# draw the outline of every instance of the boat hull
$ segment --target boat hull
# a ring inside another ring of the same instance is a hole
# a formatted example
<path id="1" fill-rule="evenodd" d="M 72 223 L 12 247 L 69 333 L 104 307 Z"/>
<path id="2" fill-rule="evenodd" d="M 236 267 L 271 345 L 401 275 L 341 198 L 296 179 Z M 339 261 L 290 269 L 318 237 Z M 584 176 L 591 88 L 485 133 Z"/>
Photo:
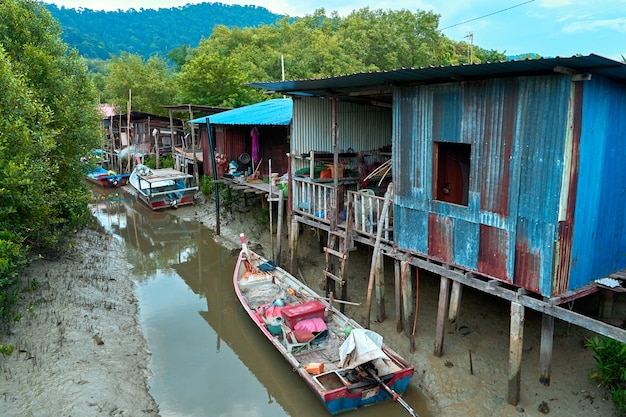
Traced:
<path id="1" fill-rule="evenodd" d="M 85 179 L 89 182 L 97 185 L 103 188 L 115 188 L 125 186 L 128 182 L 130 174 L 118 174 L 113 171 L 108 171 L 102 168 L 97 168 L 99 169 L 95 169 L 86 175 Z"/>
<path id="2" fill-rule="evenodd" d="M 267 260 L 246 249 L 241 251 L 234 276 L 234 286 L 238 297 L 246 312 L 266 338 L 293 367 L 301 378 L 325 406 L 330 414 L 337 414 L 388 401 L 392 398 L 381 385 L 368 378 L 357 381 L 348 381 L 348 373 L 352 373 L 356 370 L 362 371 L 362 364 L 351 369 L 333 361 L 326 362 L 327 368 L 318 374 L 307 372 L 307 362 L 313 353 L 291 353 L 285 343 L 286 334 L 279 335 L 270 331 L 267 321 L 260 313 L 259 308 L 249 303 L 251 288 L 258 285 L 264 285 L 262 277 L 257 281 L 250 274 L 250 267 L 246 265 L 248 256 L 255 258 L 258 265 L 266 264 Z M 326 339 L 317 345 L 322 357 L 329 357 L 333 355 L 333 340 L 339 340 L 340 345 L 347 337 L 344 329 L 349 327 L 364 330 L 359 324 L 348 318 L 281 268 L 275 267 L 270 274 L 272 283 L 277 283 L 293 290 L 303 299 L 315 299 L 325 306 L 325 321 L 329 325 Z M 405 392 L 414 373 L 414 367 L 383 343 L 382 350 L 391 365 L 379 375 L 381 381 L 400 396 Z M 291 318 L 282 311 L 287 323 Z M 324 351 L 324 343 L 328 343 L 328 351 Z"/>
<path id="3" fill-rule="evenodd" d="M 153 170 L 139 164 L 130 175 L 128 183 L 135 189 L 138 198 L 152 210 L 158 210 L 177 207 L 194 204 L 195 200 L 195 195 L 199 187 L 189 185 L 193 176 L 171 169 L 157 169 Z"/>

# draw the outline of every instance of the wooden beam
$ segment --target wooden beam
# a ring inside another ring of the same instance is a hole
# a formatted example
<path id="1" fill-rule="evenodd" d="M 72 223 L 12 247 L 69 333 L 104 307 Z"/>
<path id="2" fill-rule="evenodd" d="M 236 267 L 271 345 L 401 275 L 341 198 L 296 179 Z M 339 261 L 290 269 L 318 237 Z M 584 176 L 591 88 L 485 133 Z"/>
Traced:
<path id="1" fill-rule="evenodd" d="M 290 256 L 289 271 L 293 274 L 291 275 L 297 276 L 297 257 L 296 259 L 297 252 L 299 229 L 298 221 L 294 217 L 291 223 L 290 238 L 289 242 Z"/>
<path id="2" fill-rule="evenodd" d="M 386 319 L 385 302 L 385 290 L 384 267 L 384 255 L 382 251 L 378 255 L 379 258 L 376 263 L 375 280 L 376 289 L 377 311 L 377 321 L 382 322 Z"/>
<path id="3" fill-rule="evenodd" d="M 460 307 L 462 291 L 462 284 L 457 281 L 453 281 L 451 297 L 449 311 L 449 316 L 448 318 L 451 323 L 456 323 Z"/>
<path id="4" fill-rule="evenodd" d="M 450 281 L 448 277 L 442 276 L 440 278 L 440 286 L 438 307 L 436 329 L 435 344 L 434 355 L 438 357 L 442 356 L 443 351 L 445 327 L 445 318 L 448 310 Z"/>
<path id="5" fill-rule="evenodd" d="M 542 317 L 541 343 L 540 354 L 540 381 L 543 385 L 550 386 L 551 370 L 551 365 L 553 350 L 554 319 L 555 318 L 547 314 L 543 314 Z"/>
<path id="6" fill-rule="evenodd" d="M 396 259 L 394 262 L 394 288 L 395 304 L 396 326 L 396 331 L 400 333 L 403 329 L 402 310 L 402 306 L 401 267 L 400 261 Z"/>
<path id="7" fill-rule="evenodd" d="M 511 302 L 511 309 L 510 332 L 508 388 L 507 397 L 507 402 L 512 405 L 517 405 L 520 399 L 521 377 L 521 369 L 523 341 L 524 307 L 521 303 Z"/>
<path id="8" fill-rule="evenodd" d="M 404 329 L 406 329 L 407 335 L 410 335 L 411 327 L 411 319 L 416 312 L 413 307 L 414 297 L 413 298 L 412 277 L 412 267 L 407 258 L 401 262 L 401 273 L 402 299 L 403 315 L 402 320 Z"/>

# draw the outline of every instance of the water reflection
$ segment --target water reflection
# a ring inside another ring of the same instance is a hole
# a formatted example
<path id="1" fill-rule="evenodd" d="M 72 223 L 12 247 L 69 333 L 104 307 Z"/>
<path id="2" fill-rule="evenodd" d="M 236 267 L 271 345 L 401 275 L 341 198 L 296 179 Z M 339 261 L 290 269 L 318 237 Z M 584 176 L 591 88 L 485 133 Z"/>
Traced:
<path id="1" fill-rule="evenodd" d="M 152 353 L 150 391 L 157 402 L 162 416 L 251 416 L 256 417 L 305 416 L 327 416 L 327 411 L 306 385 L 259 332 L 241 307 L 232 288 L 232 275 L 236 260 L 229 251 L 214 242 L 212 231 L 195 221 L 185 220 L 185 213 L 193 213 L 194 207 L 179 208 L 176 212 L 153 212 L 139 202 L 128 199 L 119 189 L 99 196 L 98 203 L 93 206 L 94 213 L 100 223 L 124 243 L 132 276 L 138 283 L 137 293 L 140 311 L 140 321 Z M 358 411 L 359 416 L 405 416 L 406 412 L 399 404 L 390 403 Z M 417 396 L 410 388 L 404 398 L 412 405 L 417 404 Z"/>

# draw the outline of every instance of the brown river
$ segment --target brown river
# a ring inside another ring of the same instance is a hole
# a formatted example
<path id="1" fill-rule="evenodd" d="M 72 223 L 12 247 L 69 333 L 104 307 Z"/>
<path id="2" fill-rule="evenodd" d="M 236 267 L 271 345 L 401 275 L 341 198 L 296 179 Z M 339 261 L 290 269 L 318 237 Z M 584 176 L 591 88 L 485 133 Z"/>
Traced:
<path id="1" fill-rule="evenodd" d="M 199 416 L 304 417 L 329 415 L 324 407 L 286 362 L 256 328 L 239 304 L 232 285 L 232 276 L 236 259 L 227 248 L 220 246 L 213 238 L 213 231 L 195 220 L 185 219 L 183 207 L 176 212 L 153 212 L 139 202 L 128 198 L 120 190 L 107 195 L 107 203 L 99 205 L 95 214 L 100 223 L 125 245 L 133 279 L 138 283 L 139 320 L 152 354 L 150 368 L 152 375 L 148 382 L 151 394 L 158 404 L 161 417 Z M 383 416 L 405 416 L 409 414 L 399 404 L 390 402 L 343 415 L 364 417 Z M 417 390 L 410 386 L 403 398 L 423 417 L 429 416 Z"/>

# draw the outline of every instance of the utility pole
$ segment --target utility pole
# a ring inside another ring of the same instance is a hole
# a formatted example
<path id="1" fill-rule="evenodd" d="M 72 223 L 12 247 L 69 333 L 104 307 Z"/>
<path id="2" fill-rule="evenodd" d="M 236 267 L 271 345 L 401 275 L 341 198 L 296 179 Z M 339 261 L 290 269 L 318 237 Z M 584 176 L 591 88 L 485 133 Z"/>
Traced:
<path id="1" fill-rule="evenodd" d="M 470 42 L 468 50 L 468 60 L 469 64 L 473 64 L 473 33 L 471 32 L 469 32 L 467 36 L 465 37 L 470 39 Z"/>

